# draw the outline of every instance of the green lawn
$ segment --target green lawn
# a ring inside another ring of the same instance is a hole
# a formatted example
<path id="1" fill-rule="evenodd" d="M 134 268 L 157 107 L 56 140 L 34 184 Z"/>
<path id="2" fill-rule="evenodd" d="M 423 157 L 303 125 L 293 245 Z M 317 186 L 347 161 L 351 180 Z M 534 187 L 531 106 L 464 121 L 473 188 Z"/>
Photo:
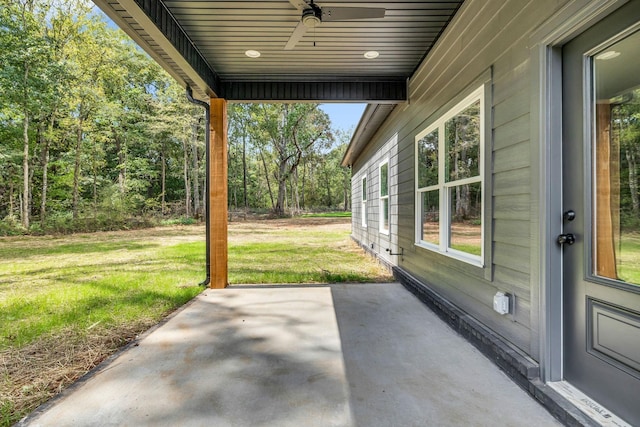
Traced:
<path id="1" fill-rule="evenodd" d="M 633 284 L 640 285 L 640 234 L 634 233 L 623 233 L 622 240 L 617 256 L 618 258 L 618 275 L 620 279 Z"/>
<path id="2" fill-rule="evenodd" d="M 295 224 L 315 224 L 311 228 L 292 226 L 289 220 L 266 221 L 249 229 L 235 229 L 230 233 L 229 252 L 229 280 L 231 284 L 254 283 L 306 283 L 361 282 L 379 281 L 381 277 L 387 279 L 388 275 L 350 240 L 350 222 L 336 219 L 303 219 L 294 220 Z"/>
<path id="3" fill-rule="evenodd" d="M 351 218 L 352 214 L 351 211 L 337 211 L 333 212 L 329 212 L 317 213 L 305 214 L 304 213 L 303 218 Z"/>
<path id="4" fill-rule="evenodd" d="M 0 267 L 0 349 L 28 344 L 42 335 L 70 328 L 81 331 L 90 327 L 110 328 L 136 320 L 158 321 L 163 315 L 188 301 L 202 290 L 196 284 L 204 278 L 202 248 L 179 248 L 185 244 L 165 247 L 156 235 L 153 240 L 133 239 L 129 241 L 110 240 L 123 233 L 105 233 L 96 235 L 96 241 L 81 242 L 87 235 L 54 239 L 28 238 L 16 245 L 6 241 L 0 255 L 4 261 Z"/>
<path id="5" fill-rule="evenodd" d="M 201 292 L 203 288 L 198 285 L 205 277 L 205 261 L 204 226 L 181 226 L 122 232 L 83 234 L 59 237 L 22 237 L 0 238 L 0 403 L 0 426 L 9 426 L 123 345 Z M 350 221 L 346 218 L 321 218 L 313 218 L 231 223 L 229 227 L 229 280 L 231 284 L 347 282 L 389 281 L 391 276 L 350 241 Z"/>

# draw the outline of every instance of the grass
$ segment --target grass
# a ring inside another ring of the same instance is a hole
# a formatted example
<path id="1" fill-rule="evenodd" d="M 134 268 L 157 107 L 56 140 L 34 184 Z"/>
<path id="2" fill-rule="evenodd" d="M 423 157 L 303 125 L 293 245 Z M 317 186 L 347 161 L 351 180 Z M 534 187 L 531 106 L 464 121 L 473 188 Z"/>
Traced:
<path id="1" fill-rule="evenodd" d="M 621 240 L 621 244 L 619 252 L 617 255 L 618 259 L 618 275 L 620 280 L 637 285 L 640 285 L 640 234 L 634 233 L 624 233 Z"/>
<path id="2" fill-rule="evenodd" d="M 198 284 L 205 278 L 204 231 L 203 226 L 174 226 L 145 230 L 72 235 L 61 237 L 13 237 L 0 239 L 0 256 L 4 261 L 0 266 L 0 426 L 11 425 L 141 333 L 203 290 Z M 229 228 L 229 279 L 232 284 L 253 283 L 298 283 L 387 281 L 391 277 L 350 241 L 350 220 L 338 218 L 316 217 L 312 218 L 230 223 Z"/>
<path id="3" fill-rule="evenodd" d="M 2 239 L 0 273 L 0 403 L 0 425 L 8 426 L 90 369 L 120 347 L 201 292 L 198 282 L 204 279 L 204 244 L 200 242 L 201 249 L 180 248 L 182 239 L 194 240 L 193 232 L 184 227 L 141 231 L 85 234 L 62 237 L 26 237 Z"/>
<path id="4" fill-rule="evenodd" d="M 323 283 L 346 282 L 366 282 L 389 280 L 390 276 L 358 248 L 350 239 L 350 221 L 330 218 L 309 218 L 265 221 L 254 223 L 249 227 L 239 225 L 231 226 L 229 248 L 229 280 L 231 284 L 252 283 Z"/>
<path id="5" fill-rule="evenodd" d="M 474 244 L 466 244 L 463 243 L 459 244 L 451 244 L 451 248 L 459 251 L 467 253 L 473 255 L 481 256 L 482 254 L 482 250 L 478 245 Z"/>
<path id="6" fill-rule="evenodd" d="M 336 211 L 334 212 L 314 213 L 301 215 L 304 218 L 351 218 L 352 214 L 350 211 Z"/>

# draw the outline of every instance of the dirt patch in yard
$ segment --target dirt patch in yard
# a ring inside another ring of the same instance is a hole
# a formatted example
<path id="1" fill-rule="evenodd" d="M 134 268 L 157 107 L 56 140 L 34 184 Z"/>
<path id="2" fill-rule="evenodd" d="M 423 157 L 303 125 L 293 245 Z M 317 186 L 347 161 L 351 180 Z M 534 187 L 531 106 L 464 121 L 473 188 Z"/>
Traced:
<path id="1" fill-rule="evenodd" d="M 351 218 L 322 218 L 311 217 L 307 218 L 293 218 L 271 219 L 264 219 L 236 220 L 229 223 L 229 232 L 231 240 L 234 230 L 239 230 L 243 231 L 248 230 L 293 230 L 324 231 L 347 232 L 351 229 Z"/>
<path id="2" fill-rule="evenodd" d="M 61 332 L 47 336 L 22 348 L 12 348 L 0 351 L 0 415 L 0 425 L 9 426 L 80 378 L 124 345 L 132 341 L 140 334 L 155 324 L 151 319 L 111 329 L 102 328 L 82 335 L 70 330 Z"/>

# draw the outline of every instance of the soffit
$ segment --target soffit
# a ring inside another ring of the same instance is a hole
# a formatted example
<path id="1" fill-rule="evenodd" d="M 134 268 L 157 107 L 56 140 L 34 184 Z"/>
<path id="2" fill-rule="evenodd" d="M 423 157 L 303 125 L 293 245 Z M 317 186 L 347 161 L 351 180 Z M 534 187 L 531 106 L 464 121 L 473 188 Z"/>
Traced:
<path id="1" fill-rule="evenodd" d="M 340 2 L 318 1 L 320 7 L 365 7 L 386 9 L 385 18 L 331 22 L 323 22 L 314 29 L 309 29 L 292 50 L 285 50 L 285 46 L 301 17 L 301 12 L 287 0 L 267 1 L 242 1 L 110 0 L 94 0 L 111 18 L 178 80 L 192 87 L 201 98 L 205 94 L 240 101 L 296 101 L 396 103 L 406 100 L 406 83 L 463 1 L 411 1 L 393 2 L 376 0 Z M 364 59 L 363 53 L 371 50 L 379 51 L 380 56 L 373 60 Z M 244 54 L 249 48 L 259 51 L 262 55 L 254 60 Z"/>

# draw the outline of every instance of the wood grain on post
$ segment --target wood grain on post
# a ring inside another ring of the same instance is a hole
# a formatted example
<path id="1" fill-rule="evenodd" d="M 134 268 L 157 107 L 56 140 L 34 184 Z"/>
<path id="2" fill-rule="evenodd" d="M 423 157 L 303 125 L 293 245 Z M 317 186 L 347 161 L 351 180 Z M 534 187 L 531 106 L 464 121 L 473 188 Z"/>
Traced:
<path id="1" fill-rule="evenodd" d="M 215 98 L 210 98 L 210 132 L 209 163 L 210 185 L 208 198 L 210 219 L 210 288 L 221 289 L 228 286 L 228 238 L 227 177 L 227 103 L 225 99 Z"/>
<path id="2" fill-rule="evenodd" d="M 596 231 L 596 260 L 595 273 L 600 276 L 610 278 L 617 279 L 617 272 L 615 247 L 616 230 L 620 227 L 616 225 L 617 207 L 612 204 L 619 199 L 616 194 L 620 191 L 615 186 L 617 172 L 616 168 L 615 153 L 612 153 L 611 124 L 611 105 L 598 103 L 596 107 L 596 154 L 595 170 L 596 186 Z"/>

